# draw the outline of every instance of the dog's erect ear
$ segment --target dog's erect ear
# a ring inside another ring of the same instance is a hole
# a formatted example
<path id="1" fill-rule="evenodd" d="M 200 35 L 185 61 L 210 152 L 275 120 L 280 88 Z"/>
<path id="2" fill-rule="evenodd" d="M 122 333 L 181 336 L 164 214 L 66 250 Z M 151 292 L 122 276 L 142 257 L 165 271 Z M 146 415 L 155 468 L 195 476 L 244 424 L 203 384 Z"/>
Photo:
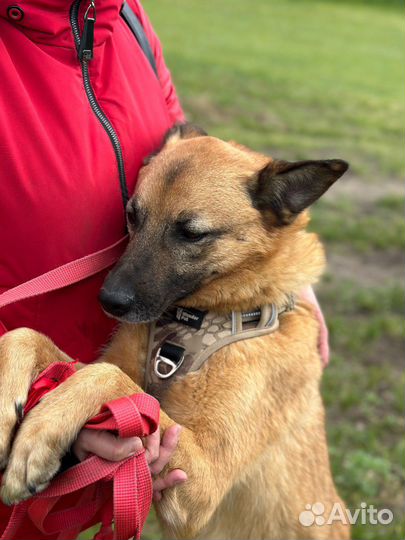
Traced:
<path id="1" fill-rule="evenodd" d="M 339 159 L 329 160 L 290 162 L 274 160 L 260 171 L 254 183 L 249 189 L 255 208 L 265 213 L 269 211 L 274 215 L 278 225 L 286 225 L 292 222 L 297 215 L 317 200 L 348 168 L 348 163 Z"/>
<path id="2" fill-rule="evenodd" d="M 174 144 L 179 141 L 183 139 L 187 139 L 204 136 L 207 136 L 207 133 L 201 128 L 191 123 L 185 123 L 181 124 L 175 124 L 172 128 L 168 130 L 163 139 L 161 146 L 155 151 L 151 154 L 146 157 L 143 161 L 143 165 L 149 164 L 152 160 L 166 145 L 170 144 Z"/>
<path id="3" fill-rule="evenodd" d="M 189 139 L 208 135 L 203 129 L 196 125 L 191 123 L 185 123 L 183 124 L 175 124 L 166 134 L 164 138 L 164 145 L 169 144 L 173 144 L 183 139 Z"/>

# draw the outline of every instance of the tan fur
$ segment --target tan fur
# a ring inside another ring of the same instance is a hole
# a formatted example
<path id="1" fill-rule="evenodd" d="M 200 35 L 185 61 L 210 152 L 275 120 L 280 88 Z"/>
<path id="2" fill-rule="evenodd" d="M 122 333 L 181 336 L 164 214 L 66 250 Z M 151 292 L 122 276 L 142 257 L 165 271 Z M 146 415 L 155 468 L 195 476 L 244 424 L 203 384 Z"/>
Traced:
<path id="1" fill-rule="evenodd" d="M 308 503 L 322 502 L 327 509 L 340 500 L 334 486 L 330 471 L 324 422 L 324 411 L 319 390 L 321 364 L 317 347 L 318 323 L 310 306 L 300 301 L 295 311 L 281 315 L 279 331 L 270 335 L 232 344 L 215 353 L 199 372 L 190 374 L 172 384 L 162 403 L 161 425 L 164 429 L 176 422 L 184 426 L 179 446 L 168 468 L 181 468 L 189 475 L 186 483 L 166 491 L 156 508 L 166 538 L 237 539 L 349 539 L 349 528 L 340 524 L 306 527 L 300 525 L 298 517 Z M 207 256 L 207 264 L 217 268 L 218 277 L 205 282 L 199 290 L 183 301 L 182 305 L 214 310 L 249 309 L 266 302 L 282 305 L 288 295 L 317 280 L 324 266 L 323 248 L 315 235 L 304 231 L 309 217 L 304 213 L 287 227 L 274 227 L 253 208 L 245 188 L 269 159 L 235 144 L 228 144 L 210 137 L 183 140 L 177 136 L 142 171 L 138 196 L 156 203 L 151 206 L 155 222 L 165 222 L 185 207 L 203 211 L 205 222 L 227 227 L 230 231 Z M 24 420 L 9 457 L 8 451 L 11 411 L 16 400 L 24 401 L 30 381 L 47 363 L 56 359 L 55 346 L 38 333 L 28 330 L 11 333 L 1 340 L 0 408 L 0 459 L 9 460 L 1 493 L 5 500 L 15 502 L 29 496 L 28 483 L 43 489 L 55 471 L 61 455 L 68 449 L 80 428 L 104 402 L 122 395 L 141 391 L 149 326 L 122 324 L 99 363 L 82 369 L 45 398 Z M 177 159 L 182 160 L 186 150 L 195 157 L 185 172 L 170 185 L 164 182 L 165 171 Z M 25 369 L 21 389 L 8 382 Z"/>

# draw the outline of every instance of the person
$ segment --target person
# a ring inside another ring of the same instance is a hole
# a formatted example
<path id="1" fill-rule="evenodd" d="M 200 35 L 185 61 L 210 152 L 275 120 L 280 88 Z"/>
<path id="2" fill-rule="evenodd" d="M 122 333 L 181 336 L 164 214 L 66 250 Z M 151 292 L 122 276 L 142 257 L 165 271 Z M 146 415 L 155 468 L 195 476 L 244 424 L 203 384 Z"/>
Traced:
<path id="1" fill-rule="evenodd" d="M 121 14 L 122 0 L 23 0 L 0 0 L 0 122 L 2 134 L 0 141 L 0 244 L 1 248 L 0 293 L 66 263 L 102 249 L 120 239 L 125 232 L 125 205 L 136 184 L 137 174 L 145 157 L 158 148 L 164 135 L 172 125 L 185 119 L 169 70 L 165 63 L 160 42 L 138 0 L 126 0 L 141 23 L 153 53 L 157 74 Z M 99 290 L 107 273 L 107 269 L 74 285 L 4 307 L 0 313 L 0 323 L 4 331 L 27 326 L 47 335 L 71 357 L 87 363 L 95 360 L 101 347 L 108 341 L 116 323 L 105 316 L 97 300 Z M 120 439 L 108 434 L 83 430 L 72 448 L 80 460 L 90 452 L 111 460 L 122 459 L 141 446 L 142 442 L 136 439 Z M 149 437 L 145 444 L 152 474 L 160 473 L 177 445 L 180 427 L 176 426 L 161 438 L 158 433 Z M 161 498 L 163 489 L 186 480 L 186 473 L 176 469 L 154 483 L 154 497 Z M 84 55 L 79 46 L 90 14 L 94 20 L 94 41 L 87 36 L 87 49 Z M 323 348 L 327 347 L 326 328 L 323 323 Z"/>
<path id="2" fill-rule="evenodd" d="M 161 46 L 140 4 L 130 0 L 130 6 L 141 22 L 154 54 L 158 78 L 120 12 L 122 0 L 104 0 L 96 3 L 93 58 L 88 62 L 89 78 L 96 102 L 116 134 L 122 155 L 123 173 L 117 158 L 117 149 L 86 92 L 82 63 L 77 53 L 74 32 L 77 24 L 82 33 L 84 16 L 90 2 L 59 0 L 27 0 L 21 3 L 0 0 L 0 121 L 2 132 L 0 143 L 0 242 L 1 248 L 0 293 L 60 265 L 106 247 L 123 236 L 125 229 L 125 214 L 123 206 L 123 190 L 132 193 L 143 158 L 158 147 L 165 133 L 174 123 L 183 121 L 184 117 L 170 75 L 163 58 Z M 97 301 L 98 292 L 108 270 L 73 286 L 8 306 L 1 310 L 0 319 L 3 329 L 30 327 L 47 335 L 72 357 L 88 363 L 95 360 L 102 345 L 106 343 L 116 323 L 104 315 Z M 97 433 L 83 430 L 74 446 L 75 455 L 82 460 L 89 452 L 111 460 L 122 459 L 139 447 L 141 440 L 117 438 L 108 433 Z M 153 473 L 158 473 L 167 462 L 177 443 L 180 429 L 175 427 L 163 437 L 161 446 L 158 432 L 146 439 L 147 458 Z M 165 478 L 154 480 L 155 499 L 162 489 L 186 479 L 183 471 L 171 471 Z"/>

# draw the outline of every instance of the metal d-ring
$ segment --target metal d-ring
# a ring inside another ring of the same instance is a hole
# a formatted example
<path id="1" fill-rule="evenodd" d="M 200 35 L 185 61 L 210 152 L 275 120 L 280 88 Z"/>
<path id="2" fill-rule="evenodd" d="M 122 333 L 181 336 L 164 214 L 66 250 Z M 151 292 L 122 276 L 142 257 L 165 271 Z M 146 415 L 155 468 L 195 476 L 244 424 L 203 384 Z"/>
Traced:
<path id="1" fill-rule="evenodd" d="M 164 356 L 161 355 L 161 347 L 157 352 L 154 364 L 154 371 L 155 375 L 161 379 L 165 379 L 169 378 L 177 371 L 184 361 L 185 352 L 177 363 Z M 170 370 L 166 373 L 159 372 L 159 367 L 161 364 L 169 366 Z"/>

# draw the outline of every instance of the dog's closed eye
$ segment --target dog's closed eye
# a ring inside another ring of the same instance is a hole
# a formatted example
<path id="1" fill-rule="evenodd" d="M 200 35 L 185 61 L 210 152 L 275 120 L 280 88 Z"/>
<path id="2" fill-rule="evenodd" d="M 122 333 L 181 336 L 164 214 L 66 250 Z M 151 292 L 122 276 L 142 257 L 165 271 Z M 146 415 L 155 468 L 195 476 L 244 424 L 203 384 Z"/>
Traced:
<path id="1" fill-rule="evenodd" d="M 212 235 L 212 231 L 204 229 L 196 226 L 196 223 L 191 220 L 186 221 L 181 221 L 177 222 L 175 228 L 176 232 L 176 236 L 180 239 L 187 242 L 199 242 L 210 237 Z"/>

